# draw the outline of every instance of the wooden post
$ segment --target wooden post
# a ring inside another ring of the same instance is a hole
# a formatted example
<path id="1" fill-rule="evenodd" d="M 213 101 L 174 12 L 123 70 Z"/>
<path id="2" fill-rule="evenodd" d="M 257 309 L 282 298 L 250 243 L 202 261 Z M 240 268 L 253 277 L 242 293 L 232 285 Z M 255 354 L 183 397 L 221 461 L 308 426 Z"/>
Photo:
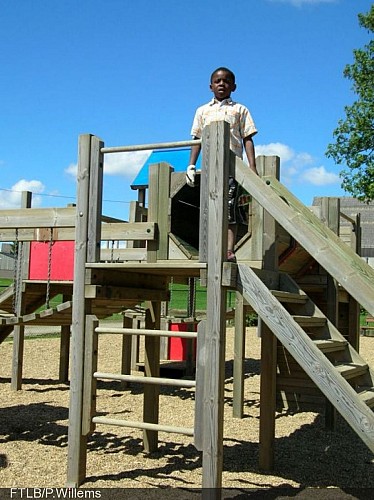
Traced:
<path id="1" fill-rule="evenodd" d="M 225 368 L 225 343 L 226 289 L 222 287 L 222 275 L 223 263 L 226 259 L 228 226 L 227 213 L 227 198 L 230 155 L 229 142 L 229 124 L 223 121 L 212 123 L 203 130 L 203 172 L 202 177 L 207 176 L 207 183 L 204 182 L 201 198 L 208 201 L 208 217 L 209 237 L 207 241 L 207 311 L 205 341 L 205 365 L 204 372 L 210 376 L 204 376 L 203 433 L 203 471 L 202 484 L 206 498 L 219 498 L 222 481 L 223 451 L 223 423 Z M 206 221 L 201 220 L 201 225 L 206 227 Z M 208 152 L 205 146 L 209 140 L 209 147 Z M 205 211 L 199 216 L 204 218 Z M 205 255 L 205 249 L 201 255 Z"/>
<path id="2" fill-rule="evenodd" d="M 276 404 L 276 378 L 277 356 L 277 340 L 275 336 L 264 322 L 259 321 L 259 329 L 261 337 L 261 369 L 260 392 L 260 434 L 259 467 L 264 470 L 272 470 L 274 461 L 275 420 Z M 263 260 L 263 268 L 273 271 L 278 270 L 277 231 L 277 224 L 274 218 L 262 208 L 263 232 L 262 244 Z M 278 157 L 264 157 L 264 159 L 260 164 L 259 176 L 271 175 L 279 179 L 280 161 Z"/>
<path id="3" fill-rule="evenodd" d="M 156 377 L 160 377 L 160 337 L 146 336 L 144 341 L 145 347 L 144 359 L 145 363 L 144 371 L 145 377 L 149 376 Z M 144 384 L 143 416 L 143 421 L 157 424 L 159 416 L 159 401 L 160 385 Z M 152 312 L 149 308 L 146 310 L 145 325 L 145 329 L 160 329 L 160 318 L 161 302 L 151 302 Z M 144 450 L 149 453 L 157 450 L 158 444 L 158 432 L 153 430 L 143 430 L 143 434 Z M 154 322 L 152 317 L 154 315 Z"/>
<path id="4" fill-rule="evenodd" d="M 17 274 L 17 279 L 13 284 L 14 289 L 13 292 L 16 301 L 14 314 L 18 317 L 25 313 L 25 297 L 24 297 L 22 280 L 28 278 L 29 266 L 30 243 L 26 242 L 18 242 L 19 247 L 17 261 L 13 264 L 18 267 L 15 271 Z M 15 325 L 13 332 L 13 354 L 12 365 L 11 388 L 13 390 L 21 390 L 22 386 L 23 361 L 24 347 L 24 335 L 25 327 L 22 325 Z M 32 198 L 32 193 L 24 190 L 21 197 L 21 208 L 31 208 Z"/>
<path id="5" fill-rule="evenodd" d="M 245 316 L 245 309 L 243 297 L 240 292 L 236 292 L 235 307 L 235 330 L 234 349 L 233 372 L 233 417 L 239 418 L 243 418 L 244 388 L 244 370 L 246 329 Z"/>
<path id="6" fill-rule="evenodd" d="M 348 315 L 349 320 L 348 327 L 348 340 L 357 352 L 359 352 L 360 346 L 360 304 L 349 294 Z M 351 239 L 351 248 L 359 255 L 361 255 L 361 214 L 357 213 L 355 219 L 353 227 Z"/>
<path id="7" fill-rule="evenodd" d="M 121 374 L 131 374 L 131 361 L 132 349 L 133 335 L 122 335 L 122 345 L 121 368 Z M 133 319 L 124 315 L 123 318 L 123 328 L 131 328 L 133 323 Z M 121 388 L 126 388 L 128 384 L 126 381 L 121 381 Z"/>
<path id="8" fill-rule="evenodd" d="M 158 230 L 158 237 L 157 241 L 148 243 L 148 262 L 155 262 L 159 259 L 168 259 L 168 237 L 170 230 L 169 211 L 170 213 L 170 185 L 171 167 L 166 163 L 163 162 L 158 164 L 150 165 L 149 170 L 149 199 L 148 220 L 151 222 L 157 222 Z"/>
<path id="9" fill-rule="evenodd" d="M 101 212 L 102 194 L 103 158 L 101 151 L 103 144 L 97 137 L 86 134 L 79 137 L 78 169 L 77 178 L 78 184 L 77 201 L 73 299 L 72 320 L 72 352 L 69 415 L 67 487 L 76 487 L 85 479 L 86 472 L 87 436 L 82 433 L 83 391 L 85 360 L 85 328 L 86 314 L 90 314 L 90 304 L 85 298 L 85 262 L 94 262 L 99 258 L 100 247 Z"/>
<path id="10" fill-rule="evenodd" d="M 339 235 L 340 221 L 340 199 L 336 197 L 323 197 L 321 200 L 321 207 L 320 218 L 335 234 Z M 327 291 L 326 289 L 327 300 L 326 315 L 329 320 L 334 326 L 338 327 L 339 303 L 339 286 L 337 281 L 329 274 L 327 274 Z M 337 414 L 335 408 L 326 397 L 325 399 L 325 427 L 330 430 L 334 430 L 336 426 L 336 420 Z"/>
<path id="11" fill-rule="evenodd" d="M 68 383 L 69 373 L 69 363 L 70 341 L 70 337 L 71 329 L 70 325 L 62 325 L 60 332 L 60 351 L 59 374 L 59 381 L 64 383 Z M 69 298 L 65 295 L 63 295 L 63 302 L 67 301 Z"/>

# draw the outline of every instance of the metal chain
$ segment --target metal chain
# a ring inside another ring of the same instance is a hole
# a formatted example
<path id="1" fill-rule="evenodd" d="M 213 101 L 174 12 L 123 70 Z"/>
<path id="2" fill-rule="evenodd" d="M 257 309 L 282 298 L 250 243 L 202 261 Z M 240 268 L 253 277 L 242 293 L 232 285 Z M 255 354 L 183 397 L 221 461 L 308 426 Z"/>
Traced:
<path id="1" fill-rule="evenodd" d="M 16 227 L 15 231 L 14 252 L 13 251 L 14 259 L 14 264 L 13 287 L 12 308 L 14 315 L 17 315 L 18 297 L 19 293 L 18 292 L 19 285 L 18 272 L 18 268 L 19 254 L 18 256 L 19 251 L 18 230 Z"/>
<path id="2" fill-rule="evenodd" d="M 53 235 L 53 228 L 50 228 L 50 236 L 48 246 L 48 259 L 47 278 L 46 299 L 46 308 L 48 309 L 50 306 L 50 285 L 51 275 L 52 255 Z"/>

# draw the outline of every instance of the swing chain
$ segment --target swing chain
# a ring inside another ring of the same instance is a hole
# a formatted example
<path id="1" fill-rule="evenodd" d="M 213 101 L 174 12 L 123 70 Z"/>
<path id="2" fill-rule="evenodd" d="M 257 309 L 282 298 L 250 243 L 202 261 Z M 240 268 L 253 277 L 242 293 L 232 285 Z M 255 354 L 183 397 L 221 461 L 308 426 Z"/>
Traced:
<path id="1" fill-rule="evenodd" d="M 52 256 L 53 235 L 53 229 L 51 226 L 50 230 L 50 234 L 48 246 L 48 258 L 47 277 L 46 298 L 46 309 L 49 309 L 50 305 L 50 286 L 51 276 Z"/>
<path id="2" fill-rule="evenodd" d="M 114 240 L 112 240 L 111 243 L 111 253 L 110 262 L 113 263 L 114 261 Z"/>
<path id="3" fill-rule="evenodd" d="M 13 286 L 14 287 L 13 294 L 13 298 L 12 307 L 14 315 L 18 315 L 18 309 L 20 298 L 20 275 L 22 266 L 22 262 L 20 262 L 22 258 L 22 247 L 19 242 L 18 227 L 15 230 L 15 238 L 13 256 L 14 254 L 14 274 L 13 279 L 14 277 Z"/>

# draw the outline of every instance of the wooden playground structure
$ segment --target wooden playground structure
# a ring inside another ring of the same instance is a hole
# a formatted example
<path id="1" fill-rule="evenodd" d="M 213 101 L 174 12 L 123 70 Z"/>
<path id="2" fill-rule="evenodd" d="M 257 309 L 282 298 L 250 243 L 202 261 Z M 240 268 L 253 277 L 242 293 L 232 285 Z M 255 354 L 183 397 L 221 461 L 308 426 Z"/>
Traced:
<path id="1" fill-rule="evenodd" d="M 147 211 L 142 200 L 134 203 L 130 223 L 102 217 L 103 159 L 105 154 L 141 149 L 189 146 L 193 141 L 126 147 L 108 147 L 96 136 L 82 135 L 79 140 L 77 205 L 63 209 L 31 209 L 29 201 L 24 198 L 22 210 L 0 211 L 0 240 L 17 242 L 17 262 L 14 285 L 0 296 L 0 308 L 12 314 L 0 320 L 0 342 L 13 331 L 13 362 L 12 387 L 19 390 L 22 380 L 22 355 L 25 324 L 61 325 L 60 379 L 67 380 L 71 329 L 69 431 L 67 486 L 76 487 L 86 480 L 87 437 L 101 424 L 142 429 L 145 451 L 157 450 L 159 431 L 188 434 L 203 457 L 202 487 L 218 498 L 222 473 L 225 364 L 226 296 L 228 290 L 236 290 L 233 415 L 240 418 L 243 412 L 245 317 L 249 310 L 258 314 L 261 339 L 260 467 L 270 471 L 274 461 L 275 416 L 277 407 L 325 406 L 326 425 L 333 427 L 337 410 L 367 446 L 374 452 L 374 372 L 359 355 L 359 310 L 361 306 L 374 315 L 374 270 L 359 257 L 359 219 L 351 220 L 351 232 L 342 235 L 339 228 L 339 199 L 326 199 L 314 212 L 299 202 L 279 181 L 279 159 L 275 157 L 257 157 L 258 177 L 230 151 L 228 123 L 216 122 L 205 129 L 202 141 L 202 167 L 199 190 L 186 187 L 183 173 L 173 173 L 172 166 L 162 162 L 150 167 Z M 199 322 L 197 331 L 175 332 L 161 328 L 163 311 L 169 299 L 169 281 L 184 283 L 197 276 L 206 287 L 207 299 L 206 319 Z M 109 419 L 96 413 L 97 379 L 144 384 L 143 420 L 139 422 Z M 43 241 L 50 250 L 54 241 L 75 241 L 73 280 L 58 281 L 51 278 L 51 249 L 48 254 L 48 271 L 46 280 L 30 280 L 27 269 L 30 241 Z M 237 264 L 226 262 L 227 234 L 226 185 L 230 173 L 253 198 L 248 224 L 236 245 Z M 160 376 L 161 339 L 173 337 L 197 339 L 196 379 L 173 379 Z M 159 422 L 159 391 L 162 384 L 178 387 L 195 387 L 195 424 L 193 428 L 178 427 Z M 103 333 L 123 336 L 123 355 L 120 373 L 97 373 L 98 336 Z M 116 312 L 130 311 L 140 304 L 145 304 L 144 327 L 136 327 L 130 313 L 124 316 L 122 329 L 100 326 L 99 320 Z M 133 374 L 132 354 L 134 343 L 140 337 L 144 338 L 144 375 Z M 103 249 L 102 241 L 129 241 L 127 248 Z M 50 297 L 63 294 L 62 304 L 56 308 L 49 308 Z M 195 208 L 197 196 L 200 210 L 189 211 L 189 205 Z M 45 303 L 44 311 L 34 312 Z"/>

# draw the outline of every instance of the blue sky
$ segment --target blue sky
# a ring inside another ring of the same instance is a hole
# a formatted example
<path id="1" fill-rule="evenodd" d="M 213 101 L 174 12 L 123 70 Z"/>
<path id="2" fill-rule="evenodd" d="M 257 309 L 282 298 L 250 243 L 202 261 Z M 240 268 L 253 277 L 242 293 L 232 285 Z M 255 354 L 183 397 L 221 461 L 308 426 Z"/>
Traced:
<path id="1" fill-rule="evenodd" d="M 233 97 L 250 109 L 259 132 L 255 138 L 256 154 L 280 154 L 282 181 L 303 202 L 310 205 L 314 196 L 341 196 L 339 167 L 323 155 L 339 119 L 344 117 L 344 107 L 354 100 L 350 81 L 342 77 L 345 64 L 353 62 L 353 50 L 369 42 L 369 34 L 358 25 L 357 14 L 368 11 L 372 2 L 365 0 L 189 0 L 0 0 L 0 91 L 1 95 L 0 108 L 0 208 L 18 207 L 21 191 L 27 189 L 34 193 L 34 206 L 64 206 L 75 201 L 76 189 L 75 175 L 78 135 L 84 133 L 96 134 L 109 146 L 188 140 L 195 108 L 210 100 L 209 77 L 215 67 L 228 66 L 236 73 L 237 89 Z M 109 155 L 105 165 L 104 211 L 108 215 L 127 218 L 129 200 L 136 199 L 136 194 L 129 187 L 147 154 Z"/>

